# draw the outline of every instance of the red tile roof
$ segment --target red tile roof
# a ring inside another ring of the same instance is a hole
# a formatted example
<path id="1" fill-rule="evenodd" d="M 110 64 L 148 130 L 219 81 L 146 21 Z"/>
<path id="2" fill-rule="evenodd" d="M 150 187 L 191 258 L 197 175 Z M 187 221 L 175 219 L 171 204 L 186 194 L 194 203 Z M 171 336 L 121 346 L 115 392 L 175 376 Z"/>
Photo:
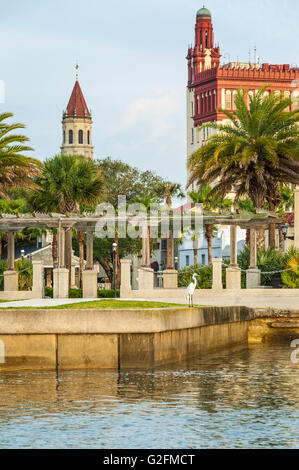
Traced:
<path id="1" fill-rule="evenodd" d="M 294 212 L 290 212 L 292 213 L 286 213 L 285 216 L 286 220 L 288 224 L 294 224 Z"/>
<path id="2" fill-rule="evenodd" d="M 78 117 L 91 117 L 87 106 L 80 86 L 78 81 L 76 81 L 67 107 L 67 112 L 68 116 L 72 116 L 76 115 Z"/>

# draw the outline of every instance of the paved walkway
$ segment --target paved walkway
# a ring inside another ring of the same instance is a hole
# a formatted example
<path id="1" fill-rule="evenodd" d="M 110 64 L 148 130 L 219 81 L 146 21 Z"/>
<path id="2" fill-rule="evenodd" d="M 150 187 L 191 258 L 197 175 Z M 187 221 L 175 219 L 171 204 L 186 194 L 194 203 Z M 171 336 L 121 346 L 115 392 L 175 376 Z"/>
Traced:
<path id="1" fill-rule="evenodd" d="M 79 303 L 92 301 L 96 300 L 94 299 L 75 299 L 33 299 L 20 301 L 0 302 L 0 308 L 15 307 L 52 307 L 62 305 Z M 104 300 L 102 299 L 97 299 L 98 300 Z"/>
<path id="2" fill-rule="evenodd" d="M 211 306 L 246 306 L 256 308 L 273 308 L 295 310 L 299 310 L 299 297 L 261 297 L 253 298 L 231 297 L 231 298 L 220 296 L 216 296 L 211 299 L 207 298 L 203 298 L 201 303 L 197 296 L 196 303 L 198 305 Z M 0 301 L 0 308 L 15 307 L 52 307 L 62 305 L 79 303 L 84 302 L 90 302 L 96 300 L 96 299 L 32 299 L 30 300 L 3 302 Z M 154 299 L 149 297 L 144 299 L 117 299 L 120 300 L 146 301 L 181 304 L 185 306 L 186 302 L 181 299 L 157 298 Z M 97 299 L 98 300 L 108 300 L 106 299 Z"/>

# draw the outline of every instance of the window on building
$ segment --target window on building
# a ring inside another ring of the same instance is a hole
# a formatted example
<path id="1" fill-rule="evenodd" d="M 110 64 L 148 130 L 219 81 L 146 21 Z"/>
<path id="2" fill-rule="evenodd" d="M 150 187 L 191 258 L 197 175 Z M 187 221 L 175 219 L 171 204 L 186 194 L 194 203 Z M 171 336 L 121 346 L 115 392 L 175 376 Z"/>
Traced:
<path id="1" fill-rule="evenodd" d="M 167 246 L 166 244 L 166 240 L 162 240 L 161 247 L 162 250 L 166 250 Z"/>
<path id="2" fill-rule="evenodd" d="M 90 132 L 88 129 L 87 136 L 87 142 L 89 146 L 90 143 Z"/>
<path id="3" fill-rule="evenodd" d="M 204 253 L 201 258 L 202 258 L 202 265 L 205 265 L 206 263 L 206 256 Z"/>
<path id="4" fill-rule="evenodd" d="M 194 141 L 194 128 L 192 128 L 191 133 L 191 142 L 193 145 Z"/>
<path id="5" fill-rule="evenodd" d="M 83 131 L 81 130 L 79 130 L 78 135 L 78 142 L 79 144 L 83 144 Z"/>
<path id="6" fill-rule="evenodd" d="M 73 144 L 73 130 L 69 130 L 69 144 Z"/>
<path id="7" fill-rule="evenodd" d="M 206 32 L 205 35 L 206 48 L 208 48 L 208 32 Z"/>
<path id="8" fill-rule="evenodd" d="M 194 114 L 194 104 L 192 100 L 191 105 L 191 115 L 193 118 Z"/>
<path id="9" fill-rule="evenodd" d="M 232 107 L 231 102 L 231 93 L 228 89 L 226 92 L 225 108 L 228 110 L 231 110 Z"/>
<path id="10" fill-rule="evenodd" d="M 65 129 L 63 132 L 63 142 L 65 145 Z"/>
<path id="11" fill-rule="evenodd" d="M 190 256 L 187 255 L 186 258 L 186 266 L 189 267 L 190 265 Z"/>

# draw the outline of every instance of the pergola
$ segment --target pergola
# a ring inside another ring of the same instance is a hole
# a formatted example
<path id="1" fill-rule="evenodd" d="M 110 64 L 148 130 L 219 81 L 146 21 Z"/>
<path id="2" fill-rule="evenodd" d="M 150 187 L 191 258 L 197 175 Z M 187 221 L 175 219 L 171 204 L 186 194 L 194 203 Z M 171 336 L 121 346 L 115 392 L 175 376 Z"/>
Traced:
<path id="1" fill-rule="evenodd" d="M 14 233 L 29 227 L 36 227 L 52 229 L 56 227 L 58 236 L 58 261 L 57 266 L 54 270 L 53 282 L 54 286 L 54 297 L 68 297 L 69 273 L 68 268 L 71 262 L 72 234 L 73 228 L 86 233 L 86 250 L 87 256 L 86 265 L 83 275 L 83 297 L 96 297 L 97 285 L 97 274 L 93 269 L 94 264 L 93 255 L 93 237 L 97 223 L 103 219 L 103 215 L 93 214 L 73 215 L 67 216 L 59 214 L 35 214 L 0 214 L 0 231 L 8 233 L 8 247 L 7 252 L 8 270 L 4 275 L 4 290 L 17 290 L 17 276 L 14 265 L 15 252 L 14 247 Z M 257 256 L 256 243 L 256 233 L 258 229 L 267 227 L 271 224 L 280 224 L 284 222 L 274 214 L 247 215 L 239 214 L 224 215 L 212 213 L 203 215 L 203 224 L 220 225 L 229 225 L 231 232 L 231 242 L 230 247 L 231 259 L 230 266 L 232 273 L 236 273 L 237 263 L 237 226 L 250 230 L 250 269 L 255 276 L 253 283 L 256 283 L 257 270 L 256 261 Z M 145 238 L 143 242 L 143 252 L 147 251 L 149 241 Z M 131 216 L 126 216 L 122 219 L 127 222 L 131 221 Z M 172 284 L 174 279 L 172 275 Z"/>

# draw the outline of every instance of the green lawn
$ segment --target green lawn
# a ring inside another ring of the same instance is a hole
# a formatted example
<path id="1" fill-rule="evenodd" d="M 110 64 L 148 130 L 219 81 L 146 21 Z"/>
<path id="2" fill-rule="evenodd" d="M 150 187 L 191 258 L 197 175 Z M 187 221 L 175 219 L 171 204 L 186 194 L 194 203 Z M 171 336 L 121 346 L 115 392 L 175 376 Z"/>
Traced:
<path id="1" fill-rule="evenodd" d="M 110 299 L 106 299 L 102 300 L 98 300 L 86 302 L 81 302 L 72 304 L 68 304 L 50 307 L 3 307 L 1 308 L 20 309 L 83 309 L 134 309 L 138 308 L 142 309 L 161 308 L 184 307 L 184 305 L 167 303 L 158 302 L 142 301 L 126 301 Z"/>

